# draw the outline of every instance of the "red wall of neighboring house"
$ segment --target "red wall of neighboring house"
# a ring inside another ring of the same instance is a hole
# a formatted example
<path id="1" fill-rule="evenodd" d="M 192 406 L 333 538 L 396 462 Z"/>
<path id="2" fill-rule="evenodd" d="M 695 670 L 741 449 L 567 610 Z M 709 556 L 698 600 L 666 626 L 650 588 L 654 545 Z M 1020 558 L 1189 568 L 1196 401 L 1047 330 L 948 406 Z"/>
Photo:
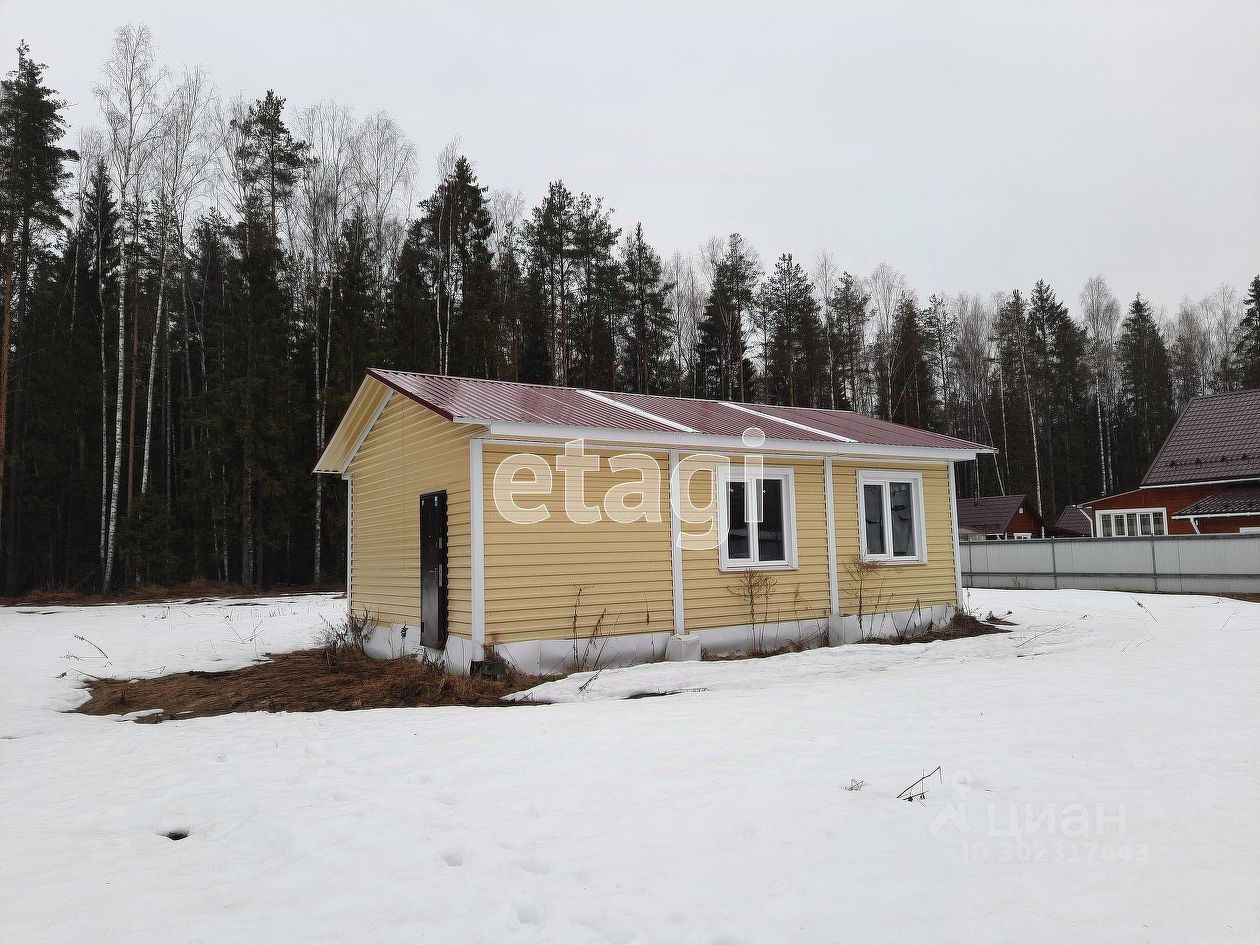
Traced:
<path id="1" fill-rule="evenodd" d="M 1042 524 L 1038 517 L 1029 512 L 1026 506 L 1013 517 L 1008 527 L 1007 536 L 1012 537 L 1018 533 L 1029 533 L 1034 538 L 1041 537 Z"/>
<path id="2" fill-rule="evenodd" d="M 1174 535 L 1197 534 L 1190 520 L 1172 518 L 1181 510 L 1202 499 L 1219 492 L 1228 486 L 1222 484 L 1140 489 L 1097 500 L 1083 507 L 1089 510 L 1097 530 L 1097 519 L 1093 512 L 1126 509 L 1165 508 L 1168 533 Z M 1240 528 L 1260 526 L 1260 515 L 1247 517 L 1203 518 L 1198 520 L 1199 533 L 1236 533 Z"/>

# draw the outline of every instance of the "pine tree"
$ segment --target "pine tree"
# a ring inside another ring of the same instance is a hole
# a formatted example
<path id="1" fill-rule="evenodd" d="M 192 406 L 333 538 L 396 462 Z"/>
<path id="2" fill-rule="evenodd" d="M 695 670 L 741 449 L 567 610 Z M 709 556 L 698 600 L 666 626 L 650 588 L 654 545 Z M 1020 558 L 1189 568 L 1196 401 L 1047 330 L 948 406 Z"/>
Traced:
<path id="1" fill-rule="evenodd" d="M 570 330 L 569 320 L 574 304 L 575 273 L 573 264 L 576 222 L 576 200 L 561 180 L 549 184 L 547 196 L 541 204 L 533 209 L 522 234 L 527 256 L 527 265 L 539 305 L 536 312 L 543 337 L 533 343 L 544 343 L 547 349 L 548 383 L 567 384 L 571 359 L 569 346 Z M 522 375 L 534 373 L 523 369 Z"/>
<path id="2" fill-rule="evenodd" d="M 773 271 L 762 284 L 757 294 L 758 316 L 762 326 L 763 397 L 769 402 L 795 406 L 821 406 L 827 376 L 822 324 L 819 317 L 819 306 L 813 295 L 812 285 L 804 269 L 787 253 L 779 257 Z"/>
<path id="3" fill-rule="evenodd" d="M 1250 283 L 1244 315 L 1237 329 L 1234 362 L 1240 387 L 1244 389 L 1260 389 L 1260 275 L 1256 275 Z"/>
<path id="4" fill-rule="evenodd" d="M 572 255 L 575 275 L 575 304 L 566 344 L 570 359 L 567 384 L 611 391 L 616 385 L 616 326 L 627 300 L 620 265 L 613 255 L 621 232 L 611 224 L 611 212 L 603 208 L 602 199 L 584 193 L 579 196 L 575 207 Z"/>
<path id="5" fill-rule="evenodd" d="M 1119 451 L 1121 466 L 1117 484 L 1119 488 L 1131 488 L 1140 480 L 1176 419 L 1171 372 L 1165 341 L 1147 303 L 1138 293 L 1122 325 L 1118 346 L 1122 421 L 1120 429 L 1127 448 Z"/>
<path id="6" fill-rule="evenodd" d="M 468 159 L 461 155 L 455 160 L 451 174 L 439 184 L 432 196 L 421 204 L 422 216 L 411 232 L 415 243 L 411 248 L 431 297 L 436 320 L 436 373 L 469 376 L 498 376 L 504 359 L 505 341 L 500 332 L 501 322 L 495 318 L 494 268 L 489 244 L 493 228 L 485 197 L 487 188 L 479 184 Z"/>
<path id="7" fill-rule="evenodd" d="M 621 269 L 624 276 L 627 302 L 620 330 L 622 344 L 620 377 L 622 389 L 642 393 L 664 394 L 676 386 L 678 367 L 670 358 L 675 325 L 668 301 L 674 284 L 664 280 L 662 259 L 644 239 L 641 224 L 636 224 L 633 235 L 626 238 L 622 246 Z"/>

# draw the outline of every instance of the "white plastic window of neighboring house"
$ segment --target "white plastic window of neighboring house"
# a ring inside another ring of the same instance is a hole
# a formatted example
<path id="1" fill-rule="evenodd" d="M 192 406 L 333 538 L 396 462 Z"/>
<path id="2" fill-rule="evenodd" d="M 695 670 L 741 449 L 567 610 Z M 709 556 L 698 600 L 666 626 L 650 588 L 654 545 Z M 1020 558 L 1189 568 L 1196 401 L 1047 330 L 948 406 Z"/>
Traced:
<path id="1" fill-rule="evenodd" d="M 1021 540 L 1031 540 L 1033 534 L 1026 532 L 1022 532 L 1020 533 L 1014 533 L 1014 538 Z"/>
<path id="2" fill-rule="evenodd" d="M 1166 511 L 1162 509 L 1139 509 L 1098 513 L 1101 533 L 1101 537 L 1157 537 L 1166 535 Z"/>
<path id="3" fill-rule="evenodd" d="M 718 502 L 720 545 L 720 566 L 722 570 L 757 569 L 793 569 L 797 567 L 794 483 L 793 471 L 789 468 L 765 468 L 755 471 L 732 467 L 720 471 Z"/>
<path id="4" fill-rule="evenodd" d="M 861 552 L 863 559 L 869 561 L 899 563 L 921 563 L 927 560 L 925 544 L 922 477 L 918 472 L 860 470 L 858 476 L 858 494 Z"/>

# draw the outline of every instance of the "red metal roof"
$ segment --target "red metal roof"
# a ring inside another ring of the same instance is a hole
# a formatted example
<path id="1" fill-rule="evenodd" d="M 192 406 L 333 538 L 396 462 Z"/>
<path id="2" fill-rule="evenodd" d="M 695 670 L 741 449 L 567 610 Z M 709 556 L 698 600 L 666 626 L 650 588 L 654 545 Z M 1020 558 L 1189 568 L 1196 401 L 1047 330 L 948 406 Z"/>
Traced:
<path id="1" fill-rule="evenodd" d="M 867 417 L 849 411 L 769 406 L 757 404 L 738 405 L 720 401 L 586 390 L 521 383 L 440 376 L 372 369 L 369 375 L 449 420 L 534 424 L 563 427 L 585 427 L 664 434 L 692 433 L 709 436 L 738 437 L 750 428 L 760 428 L 767 439 L 840 444 L 847 441 L 863 444 L 944 449 L 989 450 L 980 444 Z"/>
<path id="2" fill-rule="evenodd" d="M 1260 478 L 1260 389 L 1197 397 L 1189 402 L 1166 439 L 1142 482 L 1142 486 L 1160 486 L 1184 483 Z"/>

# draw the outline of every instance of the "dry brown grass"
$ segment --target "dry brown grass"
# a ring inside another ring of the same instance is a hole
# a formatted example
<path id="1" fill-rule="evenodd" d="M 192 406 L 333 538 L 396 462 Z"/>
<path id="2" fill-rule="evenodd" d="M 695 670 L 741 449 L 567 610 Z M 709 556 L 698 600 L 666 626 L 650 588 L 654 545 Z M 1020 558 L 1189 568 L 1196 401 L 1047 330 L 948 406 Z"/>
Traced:
<path id="1" fill-rule="evenodd" d="M 1006 633 L 1011 632 L 1005 627 L 1013 625 L 1008 621 L 1002 621 L 1007 626 L 999 626 L 979 619 L 969 613 L 957 611 L 948 623 L 939 626 L 934 624 L 924 627 L 919 630 L 887 637 L 873 636 L 864 637 L 856 642 L 866 644 L 898 645 L 960 639 L 984 635 Z"/>
<path id="2" fill-rule="evenodd" d="M 323 647 L 272 656 L 266 661 L 233 671 L 177 673 L 154 678 L 134 680 L 101 679 L 89 682 L 90 700 L 75 711 L 91 715 L 115 715 L 157 709 L 162 711 L 138 718 L 138 722 L 156 722 L 254 711 L 275 712 L 305 712 L 395 707 L 440 706 L 507 706 L 501 696 L 538 684 L 545 679 L 510 672 L 505 679 L 472 678 L 447 674 L 440 666 L 407 657 L 383 660 L 344 650 L 330 660 L 328 650 Z"/>

